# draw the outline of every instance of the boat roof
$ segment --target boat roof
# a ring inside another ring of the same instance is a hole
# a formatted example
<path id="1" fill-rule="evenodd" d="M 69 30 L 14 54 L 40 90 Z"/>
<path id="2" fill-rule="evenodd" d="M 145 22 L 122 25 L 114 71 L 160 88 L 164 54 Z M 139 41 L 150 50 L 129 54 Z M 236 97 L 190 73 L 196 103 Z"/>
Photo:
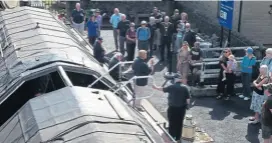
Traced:
<path id="1" fill-rule="evenodd" d="M 142 142 L 146 143 L 150 143 L 155 140 L 158 143 L 163 143 L 163 142 L 159 135 L 153 130 L 151 126 L 145 123 L 145 120 L 139 120 L 135 118 L 140 116 L 133 116 L 129 110 L 131 109 L 119 98 L 111 92 L 107 91 L 81 87 L 71 86 L 73 87 L 67 87 L 48 93 L 39 96 L 30 100 L 5 124 L 0 129 L 0 143 L 10 143 L 14 142 L 25 143 L 23 142 L 35 143 L 43 141 L 46 141 L 55 137 L 63 138 L 67 142 L 77 142 L 108 143 L 138 143 Z M 151 135 L 152 139 L 149 138 Z"/>
<path id="2" fill-rule="evenodd" d="M 106 70 L 100 66 L 98 62 L 94 59 L 92 47 L 81 37 L 74 32 L 55 17 L 47 10 L 29 7 L 18 7 L 13 9 L 9 9 L 0 12 L 0 34 L 1 46 L 4 58 L 1 58 L 0 63 L 0 102 L 3 100 L 1 96 L 7 93 L 8 90 L 16 87 L 11 87 L 25 76 L 25 73 L 31 74 L 31 71 L 55 62 L 55 66 L 63 64 L 67 66 L 77 66 L 77 69 L 85 68 L 96 72 L 100 75 L 107 74 Z M 105 77 L 114 83 L 114 80 L 110 76 Z"/>

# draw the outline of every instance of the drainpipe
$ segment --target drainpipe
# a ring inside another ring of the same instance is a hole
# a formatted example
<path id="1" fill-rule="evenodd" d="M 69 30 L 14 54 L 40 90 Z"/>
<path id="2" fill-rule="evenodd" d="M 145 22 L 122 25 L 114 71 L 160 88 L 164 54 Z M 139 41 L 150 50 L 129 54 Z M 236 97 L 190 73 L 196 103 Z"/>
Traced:
<path id="1" fill-rule="evenodd" d="M 243 1 L 241 0 L 240 3 L 239 14 L 238 27 L 238 32 L 241 32 L 241 23 L 242 15 L 243 5 Z"/>

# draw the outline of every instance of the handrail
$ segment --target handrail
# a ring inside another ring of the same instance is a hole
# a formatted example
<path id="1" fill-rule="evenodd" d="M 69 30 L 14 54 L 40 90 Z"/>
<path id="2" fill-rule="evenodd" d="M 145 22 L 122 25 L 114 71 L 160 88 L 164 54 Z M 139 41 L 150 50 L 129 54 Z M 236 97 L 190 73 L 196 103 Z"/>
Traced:
<path id="1" fill-rule="evenodd" d="M 9 68 L 6 62 L 6 59 L 4 55 L 2 46 L 0 43 L 0 47 L 1 57 L 3 59 L 5 66 L 6 69 L 9 76 L 11 75 L 10 69 Z M 3 24 L 2 26 L 2 30 L 4 34 L 5 39 L 3 40 L 7 41 L 5 43 L 5 46 L 7 46 L 7 43 L 8 42 L 5 31 L 4 26 Z"/>
<path id="2" fill-rule="evenodd" d="M 170 140 L 174 143 L 176 143 L 175 139 L 174 139 L 166 129 L 165 125 L 166 126 L 165 124 L 167 123 L 157 123 L 157 126 L 165 133 L 168 138 L 170 138 Z"/>
<path id="3" fill-rule="evenodd" d="M 119 62 L 107 71 L 109 72 L 105 74 L 95 80 L 92 84 L 88 86 L 90 88 L 99 81 L 107 75 L 115 68 L 121 64 L 130 64 L 134 62 L 132 61 L 127 61 L 123 62 Z M 121 75 L 121 72 L 120 73 Z"/>
<path id="4" fill-rule="evenodd" d="M 200 82 L 204 82 L 205 77 L 207 77 L 205 75 L 206 71 L 205 73 L 206 67 L 206 66 L 211 65 L 217 65 L 218 63 L 218 61 L 213 61 L 209 62 L 202 62 L 191 64 L 194 66 L 201 66 L 201 70 L 199 71 L 201 71 L 200 76 Z M 263 60 L 256 60 L 256 62 L 260 62 Z M 235 72 L 239 73 L 242 72 L 238 70 Z M 243 61 L 237 61 L 237 63 L 241 63 Z M 220 69 L 218 68 L 212 68 L 215 69 Z"/>
<path id="5" fill-rule="evenodd" d="M 71 86 L 69 87 L 73 86 L 72 82 L 71 81 L 67 75 L 65 71 L 62 66 L 58 66 L 58 70 L 60 73 L 60 75 L 63 79 L 66 86 Z"/>
<path id="6" fill-rule="evenodd" d="M 122 88 L 126 86 L 128 83 L 132 82 L 132 80 L 136 79 L 151 78 L 154 83 L 154 79 L 153 76 L 133 76 L 132 78 L 125 82 L 123 82 L 123 85 L 122 85 L 117 89 L 113 92 L 114 94 Z M 153 96 L 154 92 L 154 90 L 151 95 L 145 97 L 139 98 L 136 99 L 143 99 L 148 98 L 152 96 Z"/>
<path id="7" fill-rule="evenodd" d="M 203 48 L 200 50 L 205 51 L 222 51 L 228 49 L 228 48 L 215 47 L 213 48 Z M 245 46 L 243 47 L 230 47 L 230 49 L 235 51 L 236 50 L 242 50 L 248 48 L 246 47 L 251 47 L 253 49 L 258 49 L 261 47 L 257 46 Z"/>

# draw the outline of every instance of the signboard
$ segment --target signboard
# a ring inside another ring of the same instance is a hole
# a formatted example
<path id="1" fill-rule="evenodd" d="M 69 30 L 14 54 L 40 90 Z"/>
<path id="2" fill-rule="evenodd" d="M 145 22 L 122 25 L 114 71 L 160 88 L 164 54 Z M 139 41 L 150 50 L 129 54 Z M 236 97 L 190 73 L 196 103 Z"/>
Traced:
<path id="1" fill-rule="evenodd" d="M 232 0 L 220 0 L 219 2 L 220 6 L 219 13 L 219 24 L 224 27 L 230 30 L 232 29 L 233 12 L 234 5 L 234 1 Z"/>

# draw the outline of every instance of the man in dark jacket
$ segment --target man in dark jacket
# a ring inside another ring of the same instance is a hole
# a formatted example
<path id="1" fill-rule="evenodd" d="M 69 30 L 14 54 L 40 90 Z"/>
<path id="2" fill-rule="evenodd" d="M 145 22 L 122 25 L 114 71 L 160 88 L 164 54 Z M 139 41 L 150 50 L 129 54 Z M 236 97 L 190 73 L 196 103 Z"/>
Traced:
<path id="1" fill-rule="evenodd" d="M 193 47 L 195 42 L 196 42 L 196 33 L 195 32 L 191 30 L 191 27 L 189 23 L 186 23 L 185 26 L 185 32 L 183 41 L 187 41 L 191 49 Z"/>
<path id="2" fill-rule="evenodd" d="M 123 56 L 121 53 L 115 53 L 115 55 L 110 59 L 109 64 L 109 69 L 112 69 L 110 72 L 109 70 L 110 75 L 114 78 L 112 79 L 119 80 L 121 72 L 120 69 L 121 65 L 116 66 L 114 69 L 113 69 L 112 68 L 122 60 Z"/>
<path id="3" fill-rule="evenodd" d="M 130 21 L 126 19 L 126 15 L 124 14 L 122 14 L 121 17 L 122 20 L 118 23 L 117 30 L 118 30 L 119 38 L 120 51 L 124 56 L 125 52 L 124 45 L 125 45 L 126 37 L 126 33 L 130 26 Z"/>
<path id="4" fill-rule="evenodd" d="M 93 48 L 94 54 L 94 56 L 97 61 L 100 62 L 101 65 L 105 64 L 105 62 L 106 64 L 108 60 L 105 58 L 105 50 L 102 46 L 102 44 L 103 40 L 100 36 L 96 41 L 94 45 L 94 50 Z"/>
<path id="5" fill-rule="evenodd" d="M 117 64 L 122 61 L 123 57 L 124 56 L 120 53 L 118 52 L 110 59 L 109 64 L 109 69 L 113 69 L 110 71 L 109 70 L 109 74 L 113 77 L 114 80 L 119 81 L 128 81 L 128 78 L 124 76 L 122 72 L 123 68 L 121 65 L 122 64 L 120 64 L 114 68 L 113 67 Z M 132 86 L 129 82 L 127 85 L 130 90 L 132 91 Z"/>
<path id="6" fill-rule="evenodd" d="M 175 83 L 166 87 L 158 87 L 155 85 L 153 85 L 153 88 L 157 90 L 164 91 L 162 92 L 168 93 L 168 106 L 167 114 L 169 122 L 169 133 L 176 141 L 180 142 L 182 133 L 183 121 L 186 113 L 186 109 L 189 109 L 190 103 L 190 93 L 188 88 L 186 85 L 182 84 L 182 79 L 177 78 Z"/>
<path id="7" fill-rule="evenodd" d="M 159 11 L 157 7 L 154 7 L 153 9 L 153 13 L 150 14 L 151 17 L 155 17 L 155 19 L 156 23 L 160 23 L 162 21 L 163 17 L 161 13 Z"/>
<path id="8" fill-rule="evenodd" d="M 85 13 L 83 9 L 81 9 L 80 3 L 76 3 L 76 9 L 73 10 L 71 14 L 71 19 L 74 30 L 75 28 L 79 33 L 83 34 L 84 32 L 84 27 Z"/>
<path id="9" fill-rule="evenodd" d="M 175 24 L 176 23 L 180 20 L 181 20 L 181 15 L 180 17 L 179 10 L 177 9 L 175 9 L 174 13 L 171 17 L 171 23 Z"/>
<path id="10" fill-rule="evenodd" d="M 167 57 L 169 60 L 170 56 L 170 49 L 173 32 L 173 28 L 174 28 L 173 24 L 168 21 L 170 20 L 168 16 L 165 16 L 164 20 L 165 21 L 160 24 L 160 32 L 162 37 L 161 37 L 162 39 L 161 40 L 162 42 L 160 50 L 161 50 L 160 53 L 161 58 L 160 61 L 162 62 L 164 61 L 164 57 L 165 47 L 166 45 L 167 51 Z"/>
<path id="11" fill-rule="evenodd" d="M 150 17 L 149 20 L 149 24 L 148 22 L 147 26 L 150 30 L 151 34 L 151 36 L 149 40 L 149 44 L 150 44 L 149 49 L 150 53 L 149 51 L 149 56 L 152 57 L 153 53 L 154 39 L 155 31 L 158 27 L 158 25 L 159 24 L 155 23 L 155 18 L 154 17 Z"/>
<path id="12" fill-rule="evenodd" d="M 153 59 L 150 59 L 150 68 L 148 65 L 145 61 L 147 58 L 147 51 L 143 50 L 139 50 L 139 55 L 135 60 L 132 66 L 133 71 L 135 76 L 148 76 L 154 69 L 154 63 Z M 146 92 L 148 89 L 146 88 L 148 83 L 148 78 L 143 78 L 139 79 L 136 79 L 135 84 L 134 93 L 135 91 L 135 101 L 134 105 L 140 110 L 142 110 L 141 105 L 141 97 L 145 97 L 146 96 Z M 137 99 L 138 98 L 140 99 Z"/>
<path id="13" fill-rule="evenodd" d="M 201 63 L 203 60 L 203 54 L 201 49 L 200 48 L 200 44 L 199 42 L 195 42 L 194 46 L 191 50 L 190 53 L 191 61 L 190 65 L 191 64 L 190 68 L 192 73 L 192 80 L 193 86 L 194 86 L 200 83 L 201 67 L 199 66 L 194 66 L 195 63 Z"/>

